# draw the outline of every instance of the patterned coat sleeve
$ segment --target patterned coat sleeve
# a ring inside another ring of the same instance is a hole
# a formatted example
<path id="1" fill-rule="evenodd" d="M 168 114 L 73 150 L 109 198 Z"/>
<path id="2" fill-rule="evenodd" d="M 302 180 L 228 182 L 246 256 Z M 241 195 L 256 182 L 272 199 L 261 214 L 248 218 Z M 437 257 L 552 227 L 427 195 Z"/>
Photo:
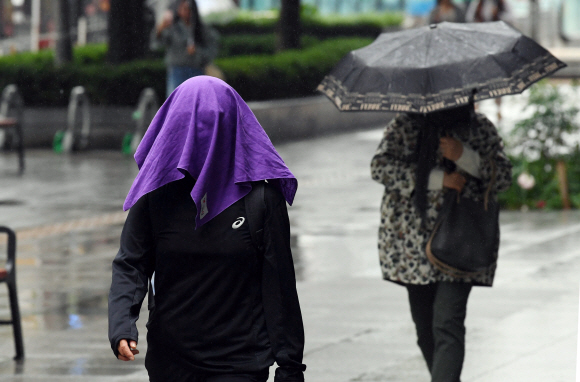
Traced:
<path id="1" fill-rule="evenodd" d="M 387 191 L 398 191 L 402 196 L 410 197 L 415 187 L 415 172 L 416 164 L 412 163 L 408 159 L 410 151 L 416 142 L 411 142 L 413 127 L 410 120 L 405 115 L 400 115 L 392 121 L 386 126 L 382 140 L 371 162 L 371 174 L 374 181 L 384 184 Z"/>
<path id="2" fill-rule="evenodd" d="M 480 127 L 474 133 L 473 141 L 477 143 L 477 151 L 481 157 L 480 168 L 481 192 L 485 193 L 492 179 L 495 167 L 495 180 L 491 188 L 492 194 L 505 191 L 511 186 L 512 178 L 511 172 L 512 168 L 512 164 L 503 149 L 503 143 L 495 126 L 482 114 L 478 114 L 478 120 Z"/>

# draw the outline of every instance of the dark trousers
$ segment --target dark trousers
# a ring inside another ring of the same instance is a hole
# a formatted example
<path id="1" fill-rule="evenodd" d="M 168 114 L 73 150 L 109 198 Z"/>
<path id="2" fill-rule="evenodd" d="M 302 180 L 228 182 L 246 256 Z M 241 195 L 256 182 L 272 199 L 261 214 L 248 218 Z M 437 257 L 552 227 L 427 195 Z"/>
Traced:
<path id="1" fill-rule="evenodd" d="M 464 359 L 465 347 L 465 328 L 464 323 L 466 315 L 467 301 L 472 285 L 465 283 L 438 282 L 434 284 L 422 285 L 407 285 L 412 318 L 415 324 L 418 340 L 418 344 L 424 357 L 431 375 L 431 382 L 459 382 Z"/>
<path id="2" fill-rule="evenodd" d="M 269 375 L 269 368 L 256 372 L 251 372 L 225 373 L 221 374 L 215 373 L 205 373 L 195 369 L 192 365 L 188 364 L 184 359 L 173 352 L 172 350 L 160 347 L 153 341 L 148 341 L 148 347 L 145 359 L 145 366 L 148 372 L 150 382 L 267 382 Z"/>

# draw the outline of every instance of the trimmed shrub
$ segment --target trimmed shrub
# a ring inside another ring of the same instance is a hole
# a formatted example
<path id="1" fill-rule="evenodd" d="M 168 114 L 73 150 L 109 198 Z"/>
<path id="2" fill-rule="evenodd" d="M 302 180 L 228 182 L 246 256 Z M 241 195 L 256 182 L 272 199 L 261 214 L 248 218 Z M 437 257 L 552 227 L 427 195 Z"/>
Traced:
<path id="1" fill-rule="evenodd" d="M 92 63 L 88 65 L 72 64 L 61 67 L 54 67 L 51 52 L 42 52 L 37 55 L 27 54 L 0 58 L 0 89 L 11 83 L 18 84 L 26 106 L 67 106 L 71 89 L 78 85 L 84 85 L 93 104 L 108 105 L 135 105 L 142 90 L 147 87 L 152 87 L 161 98 L 165 93 L 166 69 L 161 59 L 155 59 L 136 61 L 116 66 Z M 217 59 L 215 63 L 224 72 L 226 79 L 242 96 L 246 101 L 300 97 L 314 94 L 316 86 L 340 59 L 351 50 L 370 44 L 373 39 L 345 38 L 324 41 L 304 50 L 288 51 L 273 55 L 242 56 Z M 104 50 L 97 49 L 74 59 L 86 62 L 97 62 L 103 58 L 97 58 Z"/>
<path id="2" fill-rule="evenodd" d="M 315 88 L 322 79 L 346 53 L 372 43 L 372 39 L 352 38 L 328 40 L 313 47 L 299 51 L 287 51 L 271 56 L 247 56 L 216 60 L 216 63 L 226 75 L 227 81 L 246 100 L 261 100 L 287 98 L 306 96 L 315 94 Z"/>
<path id="3" fill-rule="evenodd" d="M 390 12 L 362 14 L 344 16 L 340 15 L 329 15 L 323 16 L 316 14 L 302 14 L 302 33 L 324 39 L 342 36 L 370 37 L 375 38 L 385 30 L 400 28 L 404 19 L 403 14 Z M 240 12 L 235 19 L 227 23 L 213 25 L 223 36 L 239 34 L 269 34 L 275 32 L 278 19 L 278 11 L 269 11 L 267 12 Z"/>
<path id="4" fill-rule="evenodd" d="M 276 53 L 276 35 L 272 33 L 268 34 L 262 35 L 254 35 L 250 34 L 242 35 L 231 35 L 221 36 L 220 41 L 219 58 L 230 57 L 244 55 L 271 55 Z M 302 48 L 308 48 L 317 44 L 321 41 L 313 36 L 303 35 L 301 38 L 301 42 Z"/>
<path id="5" fill-rule="evenodd" d="M 105 42 L 100 44 L 92 44 L 80 47 L 75 47 L 73 51 L 73 60 L 75 64 L 81 65 L 100 64 L 105 63 L 108 51 L 108 46 Z"/>

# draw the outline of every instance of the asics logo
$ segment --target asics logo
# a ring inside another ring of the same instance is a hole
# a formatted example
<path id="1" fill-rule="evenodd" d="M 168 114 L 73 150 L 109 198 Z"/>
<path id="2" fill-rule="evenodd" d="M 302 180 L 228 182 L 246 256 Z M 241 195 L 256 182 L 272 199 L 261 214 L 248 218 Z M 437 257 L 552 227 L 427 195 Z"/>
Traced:
<path id="1" fill-rule="evenodd" d="M 238 217 L 236 221 L 232 224 L 232 227 L 233 229 L 237 229 L 242 226 L 245 221 L 245 218 L 243 217 Z"/>

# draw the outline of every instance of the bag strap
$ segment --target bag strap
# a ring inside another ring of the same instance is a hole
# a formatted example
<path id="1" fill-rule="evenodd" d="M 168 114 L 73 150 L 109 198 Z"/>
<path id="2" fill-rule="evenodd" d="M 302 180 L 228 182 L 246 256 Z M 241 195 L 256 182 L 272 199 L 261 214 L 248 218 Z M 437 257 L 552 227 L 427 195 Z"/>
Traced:
<path id="1" fill-rule="evenodd" d="M 485 194 L 484 197 L 484 207 L 485 211 L 488 211 L 489 198 L 491 191 L 492 188 L 495 183 L 497 174 L 495 161 L 492 158 L 491 162 L 492 168 L 492 174 L 491 179 Z"/>
<path id="2" fill-rule="evenodd" d="M 266 209 L 266 205 L 264 197 L 265 182 L 256 182 L 252 184 L 252 189 L 249 194 L 245 198 L 245 205 L 248 223 L 253 244 L 260 254 L 262 253 L 264 248 L 263 238 Z"/>

